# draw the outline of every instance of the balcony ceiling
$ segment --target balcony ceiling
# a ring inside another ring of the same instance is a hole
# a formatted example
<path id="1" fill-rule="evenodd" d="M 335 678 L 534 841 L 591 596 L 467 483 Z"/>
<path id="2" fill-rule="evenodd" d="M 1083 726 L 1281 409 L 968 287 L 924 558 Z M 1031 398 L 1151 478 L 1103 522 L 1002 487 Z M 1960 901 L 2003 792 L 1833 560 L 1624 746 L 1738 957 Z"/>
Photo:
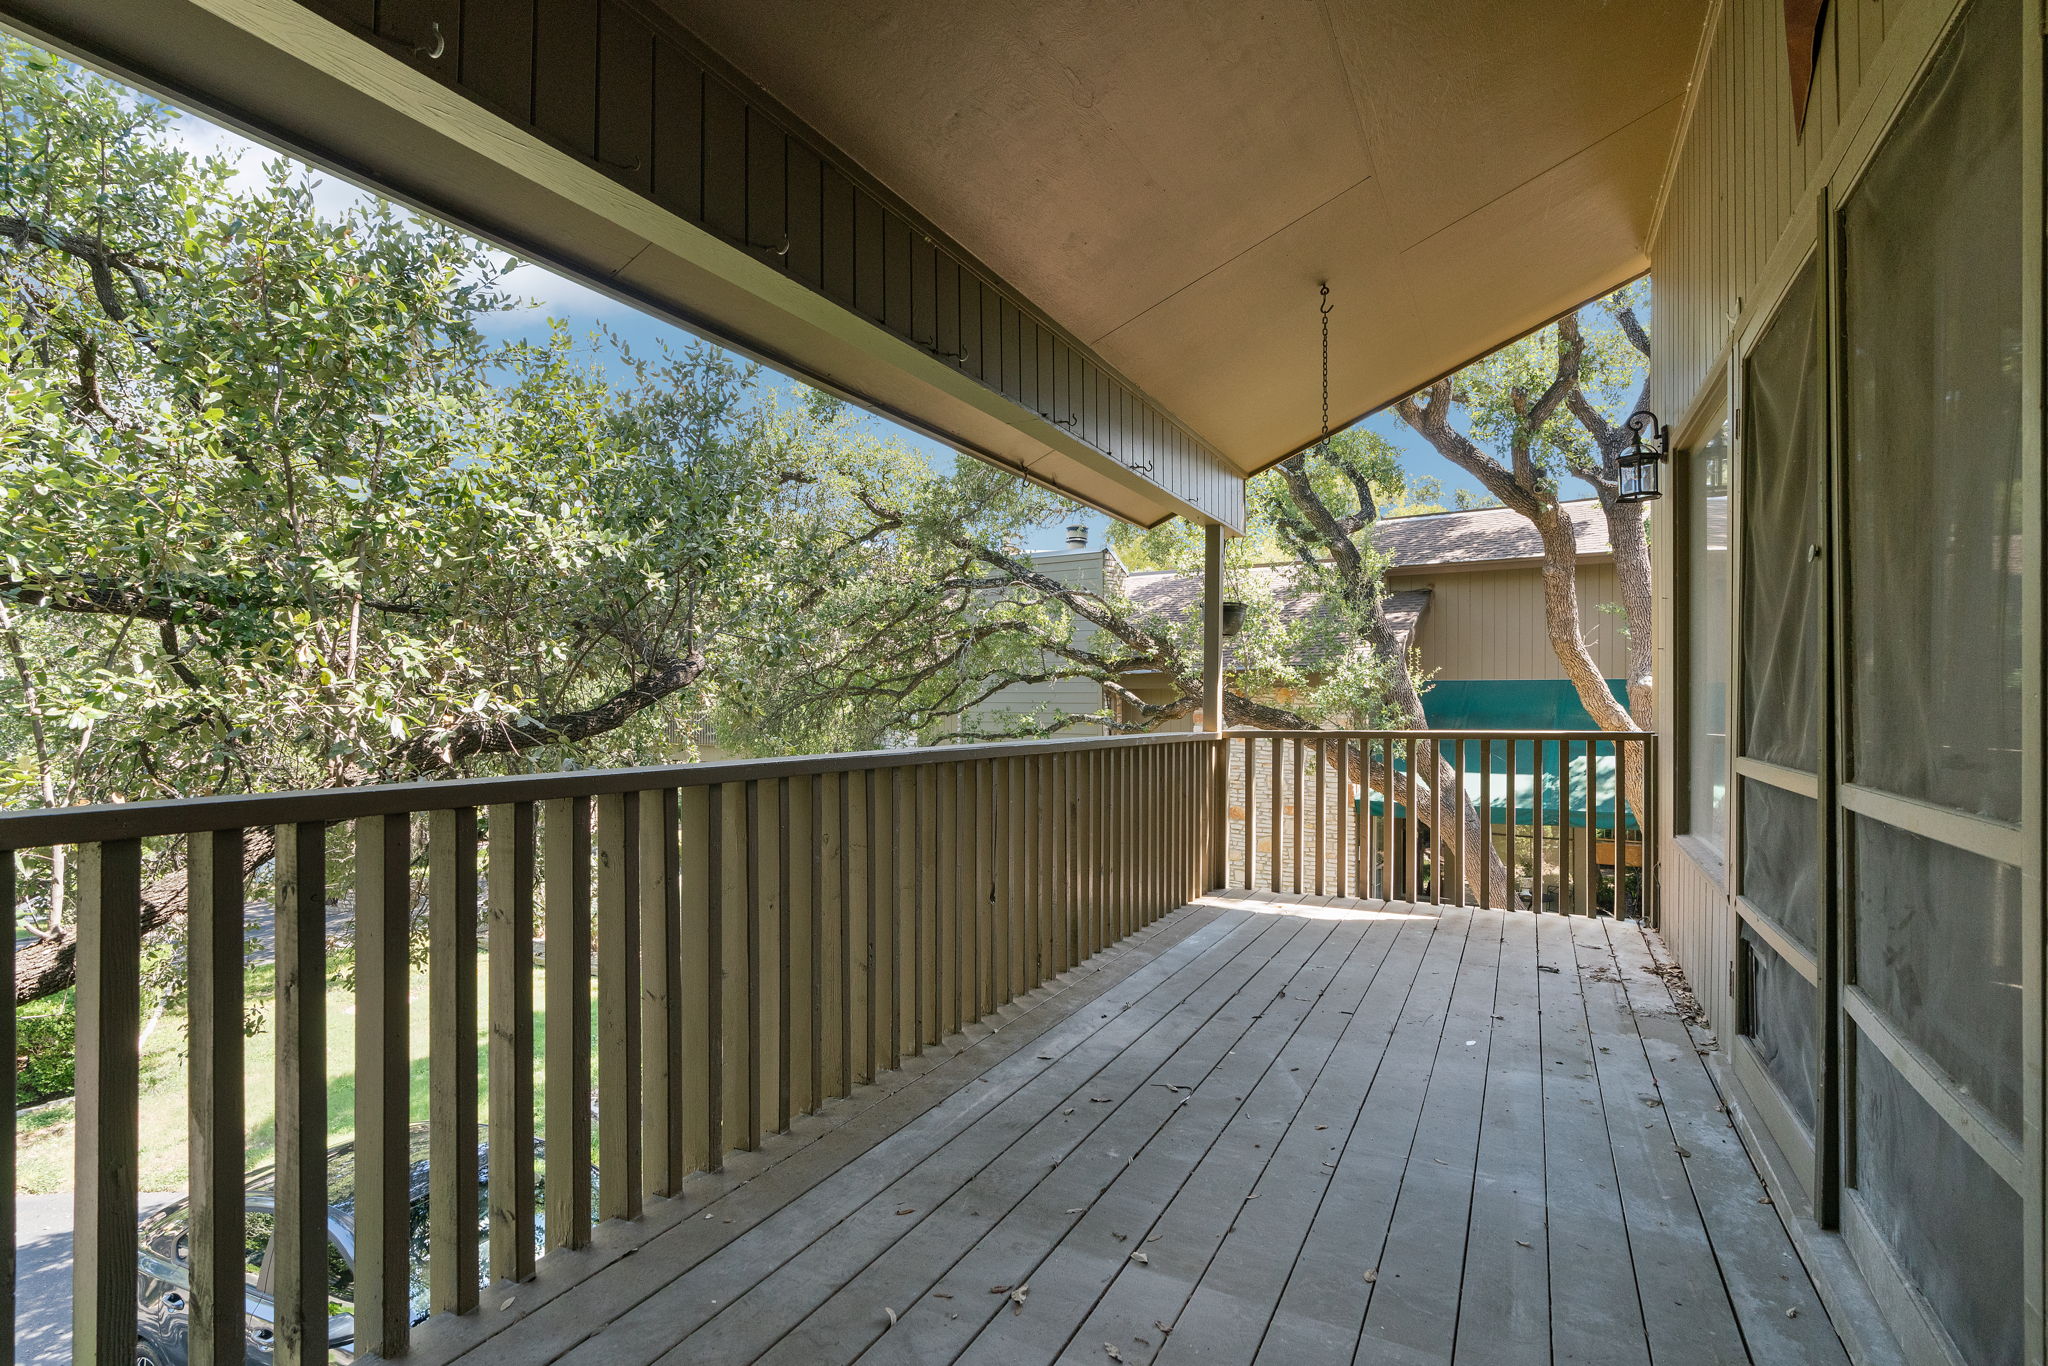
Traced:
<path id="1" fill-rule="evenodd" d="M 1332 420 L 1365 414 L 1647 269 L 1648 232 L 1707 0 L 1501 0 L 1450 6 L 1435 0 L 1292 0 L 1223 4 L 1186 0 L 1027 0 L 1001 5 L 862 0 L 820 6 L 799 0 L 658 0 L 676 19 L 1250 474 L 1315 438 L 1319 426 L 1317 281 L 1332 284 Z"/>

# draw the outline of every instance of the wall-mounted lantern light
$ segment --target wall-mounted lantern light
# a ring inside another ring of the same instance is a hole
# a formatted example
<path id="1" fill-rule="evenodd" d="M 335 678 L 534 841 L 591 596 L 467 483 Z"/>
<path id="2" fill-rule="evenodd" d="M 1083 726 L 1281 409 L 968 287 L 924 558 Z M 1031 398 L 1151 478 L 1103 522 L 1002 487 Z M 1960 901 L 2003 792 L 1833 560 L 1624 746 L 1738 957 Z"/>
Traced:
<path id="1" fill-rule="evenodd" d="M 1234 638 L 1242 629 L 1246 604 L 1240 601 L 1226 601 L 1221 604 L 1221 633 L 1226 638 Z"/>
<path id="2" fill-rule="evenodd" d="M 1651 501 L 1661 497 L 1661 467 L 1669 452 L 1669 430 L 1650 410 L 1639 410 L 1628 418 L 1625 425 L 1632 435 L 1631 448 L 1619 457 L 1617 502 L 1627 504 Z"/>

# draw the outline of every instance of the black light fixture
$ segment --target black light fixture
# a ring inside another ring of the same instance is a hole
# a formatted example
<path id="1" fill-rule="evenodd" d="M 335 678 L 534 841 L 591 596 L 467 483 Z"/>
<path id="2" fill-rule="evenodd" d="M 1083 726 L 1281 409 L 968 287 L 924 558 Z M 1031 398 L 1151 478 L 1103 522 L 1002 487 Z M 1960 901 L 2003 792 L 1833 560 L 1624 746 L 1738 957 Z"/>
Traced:
<path id="1" fill-rule="evenodd" d="M 1224 601 L 1221 605 L 1221 635 L 1226 638 L 1234 638 L 1242 629 L 1245 610 L 1245 604 L 1240 601 Z"/>
<path id="2" fill-rule="evenodd" d="M 1661 467 L 1669 452 L 1669 428 L 1660 423 L 1655 413 L 1645 409 L 1633 413 L 1624 423 L 1632 437 L 1631 448 L 1618 458 L 1617 502 L 1627 504 L 1651 501 L 1661 497 Z"/>

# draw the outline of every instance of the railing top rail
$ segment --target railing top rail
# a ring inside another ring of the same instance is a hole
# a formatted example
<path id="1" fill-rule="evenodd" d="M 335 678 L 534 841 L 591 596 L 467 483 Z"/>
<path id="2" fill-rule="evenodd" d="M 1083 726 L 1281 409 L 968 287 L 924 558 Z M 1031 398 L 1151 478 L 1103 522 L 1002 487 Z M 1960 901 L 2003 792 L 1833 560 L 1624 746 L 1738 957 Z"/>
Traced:
<path id="1" fill-rule="evenodd" d="M 1236 740 L 1245 738 L 1398 739 L 1416 738 L 1569 741 L 1639 741 L 1656 739 L 1657 731 L 1555 730 L 1501 728 L 1474 729 L 1304 730 L 1275 730 L 1246 728 L 1228 731 L 1225 738 Z"/>
<path id="2" fill-rule="evenodd" d="M 0 812 L 0 850 L 138 838 L 484 806 L 494 804 L 720 784 L 728 782 L 1158 745 L 1212 744 L 1216 737 L 1207 731 L 976 744 L 459 779 L 434 780 L 265 794 L 225 795 Z"/>

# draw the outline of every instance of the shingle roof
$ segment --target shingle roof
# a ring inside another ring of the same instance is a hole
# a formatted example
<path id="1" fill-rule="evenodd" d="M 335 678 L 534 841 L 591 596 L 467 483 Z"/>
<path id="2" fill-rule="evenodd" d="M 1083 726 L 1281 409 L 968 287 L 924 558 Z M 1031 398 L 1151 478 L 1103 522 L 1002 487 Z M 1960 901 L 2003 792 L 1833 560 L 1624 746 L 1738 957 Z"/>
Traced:
<path id="1" fill-rule="evenodd" d="M 1501 507 L 1383 519 L 1372 533 L 1375 546 L 1390 556 L 1396 569 L 1507 560 L 1533 560 L 1542 557 L 1541 540 L 1534 526 L 1517 512 Z M 1582 557 L 1612 553 L 1604 517 L 1596 499 L 1570 500 L 1563 504 L 1577 532 L 1577 550 Z"/>

